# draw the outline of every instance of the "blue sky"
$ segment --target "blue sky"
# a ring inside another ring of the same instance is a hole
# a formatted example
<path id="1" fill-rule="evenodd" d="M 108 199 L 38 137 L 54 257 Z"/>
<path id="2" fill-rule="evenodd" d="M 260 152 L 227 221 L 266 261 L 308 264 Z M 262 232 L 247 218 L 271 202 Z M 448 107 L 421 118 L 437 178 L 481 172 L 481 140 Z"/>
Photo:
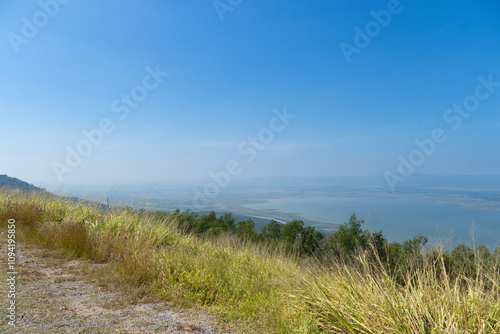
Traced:
<path id="1" fill-rule="evenodd" d="M 481 82 L 478 77 L 500 83 L 500 4 L 496 1 L 371 1 L 367 2 L 228 0 L 218 1 L 219 13 L 211 1 L 99 1 L 63 0 L 19 1 L 11 0 L 0 3 L 0 113 L 3 125 L 0 134 L 0 172 L 37 184 L 58 185 L 85 183 L 167 183 L 207 179 L 210 172 L 225 170 L 228 162 L 236 160 L 241 168 L 236 177 L 278 176 L 382 175 L 388 171 L 397 173 L 400 156 L 407 159 L 417 148 L 414 140 L 427 140 L 434 129 L 442 129 L 447 137 L 415 169 L 416 173 L 453 174 L 499 174 L 500 87 L 481 87 L 482 95 L 489 93 L 455 130 L 443 117 L 447 110 L 473 96 Z M 296 116 L 260 148 L 252 162 L 237 147 L 249 148 L 249 136 L 263 135 L 276 115 L 272 110 L 284 111 Z M 88 149 L 82 131 L 97 129 L 104 118 L 113 122 L 113 128 L 92 144 L 91 151 L 71 166 L 67 163 L 68 150 Z M 134 89 L 136 94 L 147 92 L 123 120 L 111 105 L 125 107 L 122 96 L 131 94 Z M 356 26 L 365 34 L 369 26 L 368 44 L 346 58 L 340 46 L 343 42 L 355 47 Z M 156 82 L 148 72 L 169 73 Z M 372 11 L 387 21 L 383 25 L 375 20 Z M 156 88 L 144 91 L 144 80 Z"/>

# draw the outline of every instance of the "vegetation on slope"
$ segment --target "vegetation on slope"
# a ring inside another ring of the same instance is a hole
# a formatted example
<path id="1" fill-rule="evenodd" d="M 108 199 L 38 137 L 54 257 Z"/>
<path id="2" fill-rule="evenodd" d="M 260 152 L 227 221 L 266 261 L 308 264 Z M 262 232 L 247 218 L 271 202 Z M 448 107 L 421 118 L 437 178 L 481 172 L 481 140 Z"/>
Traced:
<path id="1" fill-rule="evenodd" d="M 280 227 L 273 222 L 257 234 L 250 221 L 233 222 L 230 213 L 218 218 L 211 214 L 199 217 L 191 212 L 156 213 L 117 207 L 107 207 L 87 201 L 77 201 L 34 193 L 3 190 L 0 194 L 0 220 L 4 229 L 8 220 L 15 218 L 18 238 L 49 247 L 60 248 L 76 256 L 112 264 L 117 279 L 169 300 L 185 305 L 200 306 L 243 328 L 269 333 L 317 333 L 322 332 L 345 333 L 500 333 L 500 255 L 498 249 L 491 253 L 484 246 L 473 249 L 461 245 L 448 255 L 438 248 L 424 250 L 425 237 L 418 237 L 403 243 L 387 243 L 381 232 L 372 233 L 362 230 L 362 222 L 354 216 L 335 234 L 327 238 L 297 221 Z"/>
<path id="2" fill-rule="evenodd" d="M 16 178 L 9 177 L 8 175 L 0 175 L 0 188 L 16 189 L 20 189 L 26 191 L 35 191 L 39 190 L 41 191 L 43 189 L 38 188 L 33 185 L 23 181 Z"/>

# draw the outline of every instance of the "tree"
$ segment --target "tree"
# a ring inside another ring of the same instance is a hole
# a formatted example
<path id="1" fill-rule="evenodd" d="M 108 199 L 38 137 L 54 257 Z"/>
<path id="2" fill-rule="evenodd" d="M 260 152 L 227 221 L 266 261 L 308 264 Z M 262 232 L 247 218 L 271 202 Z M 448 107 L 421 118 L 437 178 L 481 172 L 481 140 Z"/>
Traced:
<path id="1" fill-rule="evenodd" d="M 418 235 L 413 238 L 406 241 L 402 244 L 402 249 L 404 254 L 406 255 L 410 255 L 414 254 L 419 253 L 422 248 L 427 242 L 427 238 L 421 235 Z"/>
<path id="2" fill-rule="evenodd" d="M 211 211 L 209 214 L 202 216 L 198 219 L 198 228 L 197 233 L 205 235 L 218 235 L 224 231 L 233 232 L 234 230 L 234 226 L 235 218 L 233 218 L 231 213 L 229 212 L 224 213 L 221 217 L 217 218 L 215 212 Z"/>
<path id="3" fill-rule="evenodd" d="M 283 225 L 283 228 L 281 232 L 281 240 L 282 240 L 292 245 L 297 244 L 295 243 L 299 241 L 301 234 L 303 230 L 303 221 L 299 220 L 295 220 Z"/>
<path id="4" fill-rule="evenodd" d="M 281 238 L 281 235 L 283 228 L 284 225 L 279 223 L 274 220 L 271 220 L 271 222 L 261 228 L 261 233 L 264 240 L 276 240 Z"/>
<path id="5" fill-rule="evenodd" d="M 302 254 L 307 254 L 311 255 L 317 251 L 320 248 L 322 239 L 324 238 L 324 235 L 311 226 L 308 226 L 302 230 L 300 238 L 300 245 L 299 252 Z"/>
<path id="6" fill-rule="evenodd" d="M 493 257 L 497 258 L 495 259 L 500 259 L 500 246 L 498 247 L 496 247 L 493 252 Z"/>
<path id="7" fill-rule="evenodd" d="M 235 223 L 236 219 L 231 215 L 233 214 L 229 212 L 225 212 L 218 220 L 218 226 L 222 228 L 222 230 L 226 231 L 233 232 L 235 227 Z"/>
<path id="8" fill-rule="evenodd" d="M 382 231 L 378 231 L 371 233 L 369 242 L 370 242 L 374 250 L 375 254 L 378 258 L 382 260 L 386 258 L 387 252 L 388 241 L 387 240 L 384 236 Z"/>
<path id="9" fill-rule="evenodd" d="M 352 214 L 348 221 L 339 227 L 339 229 L 327 239 L 323 247 L 327 250 L 332 251 L 337 256 L 345 259 L 353 256 L 358 248 L 361 249 L 367 249 L 370 233 L 361 227 L 364 222 L 362 219 L 358 220 L 355 214 Z"/>
<path id="10" fill-rule="evenodd" d="M 255 229 L 255 224 L 252 219 L 248 219 L 244 221 L 238 221 L 235 227 L 235 233 L 240 239 L 247 240 L 256 240 L 257 238 L 257 233 Z"/>
<path id="11" fill-rule="evenodd" d="M 474 250 L 467 246 L 463 244 L 459 244 L 451 253 L 452 261 L 453 273 L 457 275 L 463 275 L 470 278 L 474 277 L 476 272 L 475 259 L 475 255 Z"/>
<path id="12" fill-rule="evenodd" d="M 477 261 L 477 262 L 485 264 L 487 264 L 491 261 L 493 257 L 488 248 L 486 245 L 478 245 L 475 250 Z"/>
<path id="13" fill-rule="evenodd" d="M 181 214 L 180 210 L 177 209 L 170 214 L 171 215 L 172 215 L 179 228 L 185 232 L 188 233 L 196 232 L 196 231 L 198 227 L 198 213 L 188 209 L 182 213 Z"/>
<path id="14" fill-rule="evenodd" d="M 217 219 L 216 214 L 214 211 L 210 211 L 207 215 L 204 215 L 199 218 L 197 223 L 197 227 L 195 232 L 201 234 L 205 232 L 211 228 L 216 227 L 217 223 Z"/>

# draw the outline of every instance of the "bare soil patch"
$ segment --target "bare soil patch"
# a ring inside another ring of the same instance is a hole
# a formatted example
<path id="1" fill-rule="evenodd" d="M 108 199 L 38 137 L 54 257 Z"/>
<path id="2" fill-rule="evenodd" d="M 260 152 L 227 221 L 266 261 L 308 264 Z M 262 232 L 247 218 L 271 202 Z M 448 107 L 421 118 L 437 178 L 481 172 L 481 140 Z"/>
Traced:
<path id="1" fill-rule="evenodd" d="M 8 300 L 7 295 L 8 291 L 7 284 L 0 285 L 5 287 L 4 292 L 0 292 L 2 299 L 2 314 L 0 326 L 0 333 L 169 333 L 228 333 L 225 329 L 218 326 L 214 318 L 199 311 L 180 311 L 172 305 L 135 291 L 125 291 L 108 282 L 99 280 L 99 274 L 108 269 L 106 264 L 94 264 L 84 260 L 66 258 L 57 252 L 38 248 L 28 244 L 16 245 L 16 268 L 17 272 L 16 291 L 16 309 L 17 323 L 16 328 L 8 324 L 7 312 Z M 1 253 L 4 264 L 1 276 L 2 281 L 6 282 L 7 250 L 6 245 L 2 245 Z"/>

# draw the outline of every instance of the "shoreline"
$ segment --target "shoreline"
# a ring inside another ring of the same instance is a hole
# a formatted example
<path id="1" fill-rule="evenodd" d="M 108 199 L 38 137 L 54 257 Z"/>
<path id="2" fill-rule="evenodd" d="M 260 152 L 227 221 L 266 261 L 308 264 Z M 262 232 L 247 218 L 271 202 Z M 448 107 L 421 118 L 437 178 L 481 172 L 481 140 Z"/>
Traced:
<path id="1" fill-rule="evenodd" d="M 287 224 L 287 222 L 279 219 L 267 217 L 262 216 L 250 215 L 248 216 L 251 217 L 263 219 L 266 219 L 270 221 L 274 220 L 275 221 L 282 224 Z"/>

